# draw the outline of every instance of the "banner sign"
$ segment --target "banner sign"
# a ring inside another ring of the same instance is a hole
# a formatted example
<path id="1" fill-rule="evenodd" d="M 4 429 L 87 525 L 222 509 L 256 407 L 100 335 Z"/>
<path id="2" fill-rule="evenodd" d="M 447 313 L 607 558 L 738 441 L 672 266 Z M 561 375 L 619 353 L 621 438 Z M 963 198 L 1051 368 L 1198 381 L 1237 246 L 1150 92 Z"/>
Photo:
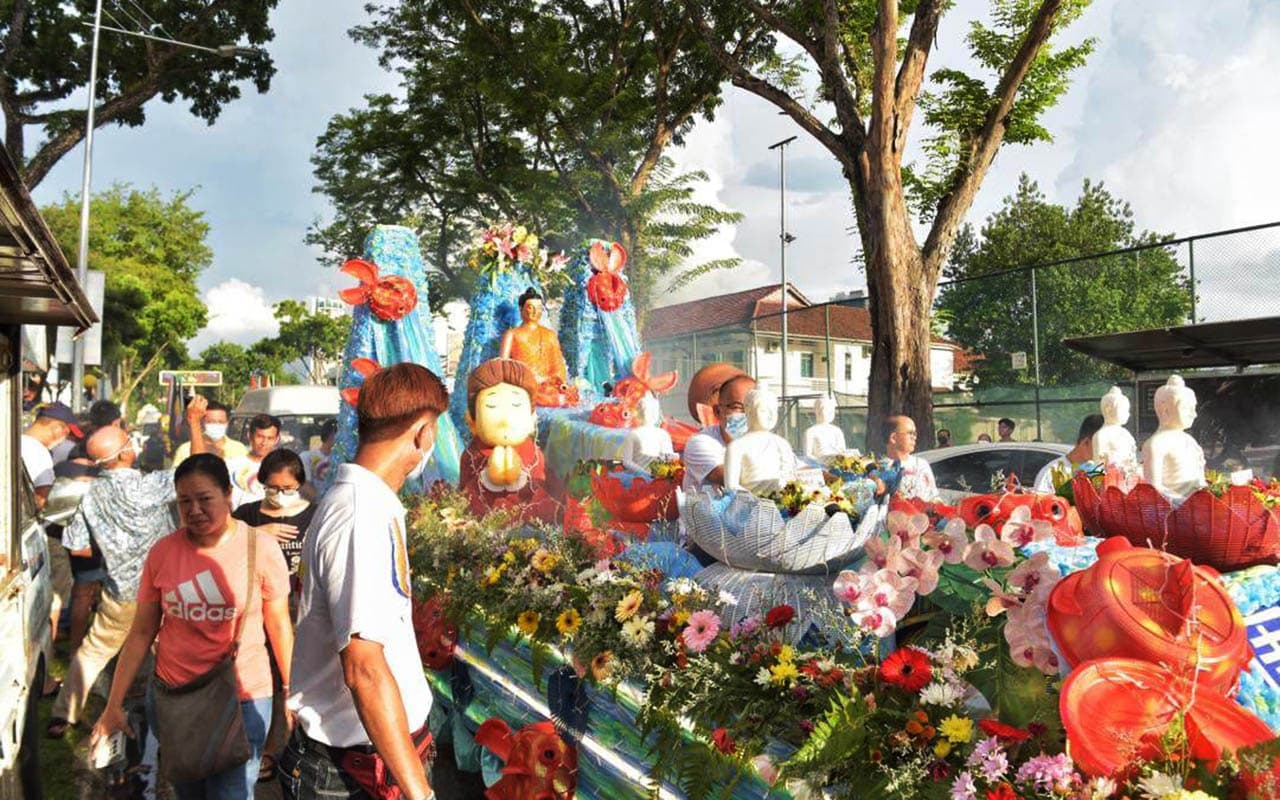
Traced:
<path id="1" fill-rule="evenodd" d="M 224 383 L 221 371 L 186 371 L 164 370 L 159 372 L 159 381 L 162 386 L 167 386 L 175 384 L 179 386 L 220 386 Z"/>

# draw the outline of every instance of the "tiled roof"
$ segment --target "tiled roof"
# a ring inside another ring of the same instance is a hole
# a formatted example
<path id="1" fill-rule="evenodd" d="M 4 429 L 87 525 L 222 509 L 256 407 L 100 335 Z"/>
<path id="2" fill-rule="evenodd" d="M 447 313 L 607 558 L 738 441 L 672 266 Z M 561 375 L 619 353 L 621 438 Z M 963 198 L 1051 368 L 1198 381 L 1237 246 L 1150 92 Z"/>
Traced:
<path id="1" fill-rule="evenodd" d="M 762 298 L 781 289 L 781 284 L 771 284 L 733 293 L 708 297 L 693 301 L 655 308 L 648 312 L 642 338 L 647 341 L 672 337 L 709 329 L 733 325 L 747 325 L 757 313 L 757 308 Z M 781 304 L 773 303 L 774 308 L 779 309 Z M 803 300 L 803 305 L 808 305 L 808 300 Z M 792 292 L 798 294 L 792 285 Z"/>

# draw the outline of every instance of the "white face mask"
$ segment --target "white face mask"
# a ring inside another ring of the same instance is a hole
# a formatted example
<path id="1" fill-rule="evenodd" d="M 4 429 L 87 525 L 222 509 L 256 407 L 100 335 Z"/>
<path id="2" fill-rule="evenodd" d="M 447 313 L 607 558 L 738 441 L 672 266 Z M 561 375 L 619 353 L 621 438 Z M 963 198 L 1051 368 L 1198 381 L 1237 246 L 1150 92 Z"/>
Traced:
<path id="1" fill-rule="evenodd" d="M 204 425 L 204 430 L 207 437 L 214 441 L 219 441 L 224 438 L 228 427 L 226 423 L 212 423 Z"/>
<path id="2" fill-rule="evenodd" d="M 300 498 L 299 491 L 278 491 L 267 488 L 264 492 L 264 503 L 274 508 L 286 508 L 292 506 L 297 503 Z"/>
<path id="3" fill-rule="evenodd" d="M 432 445 L 425 450 L 420 450 L 420 458 L 418 463 L 410 472 L 406 477 L 406 481 L 417 481 L 425 473 L 434 448 L 434 439 Z"/>

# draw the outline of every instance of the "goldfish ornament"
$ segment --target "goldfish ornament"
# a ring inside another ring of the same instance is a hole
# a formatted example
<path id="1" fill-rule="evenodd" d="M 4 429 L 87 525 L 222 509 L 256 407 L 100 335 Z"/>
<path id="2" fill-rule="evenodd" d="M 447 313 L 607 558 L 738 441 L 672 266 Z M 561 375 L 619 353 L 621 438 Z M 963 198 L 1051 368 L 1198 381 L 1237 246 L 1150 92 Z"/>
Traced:
<path id="1" fill-rule="evenodd" d="M 479 726 L 474 736 L 475 742 L 497 755 L 504 763 L 501 779 L 485 791 L 486 800 L 572 800 L 576 791 L 577 761 L 576 749 L 564 741 L 551 721 L 542 721 L 528 725 L 513 733 L 506 721 L 492 717 Z"/>

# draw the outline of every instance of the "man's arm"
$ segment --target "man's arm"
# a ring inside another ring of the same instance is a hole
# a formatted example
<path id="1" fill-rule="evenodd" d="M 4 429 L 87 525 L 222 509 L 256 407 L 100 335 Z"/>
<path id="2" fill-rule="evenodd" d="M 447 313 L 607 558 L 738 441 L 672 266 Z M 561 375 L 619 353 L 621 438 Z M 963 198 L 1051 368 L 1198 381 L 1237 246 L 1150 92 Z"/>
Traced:
<path id="1" fill-rule="evenodd" d="M 382 645 L 354 635 L 340 654 L 345 682 L 353 697 L 359 717 L 374 748 L 387 764 L 394 778 L 408 800 L 424 800 L 433 796 L 424 769 L 410 738 L 407 717 L 398 686 L 386 661 Z"/>
<path id="2" fill-rule="evenodd" d="M 207 399 L 200 395 L 195 395 L 189 403 L 186 409 L 185 415 L 190 435 L 190 454 L 194 455 L 210 451 L 203 432 L 202 420 L 208 404 Z"/>

